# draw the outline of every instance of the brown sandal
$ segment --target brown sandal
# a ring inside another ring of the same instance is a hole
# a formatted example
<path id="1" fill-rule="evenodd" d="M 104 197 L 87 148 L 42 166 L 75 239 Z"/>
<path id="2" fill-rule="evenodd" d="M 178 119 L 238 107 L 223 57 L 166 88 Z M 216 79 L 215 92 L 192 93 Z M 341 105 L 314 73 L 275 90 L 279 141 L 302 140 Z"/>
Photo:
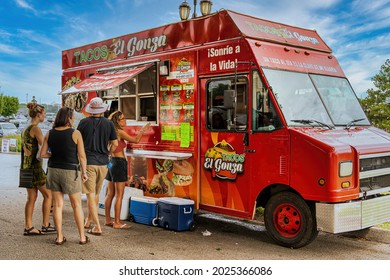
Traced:
<path id="1" fill-rule="evenodd" d="M 116 229 L 127 229 L 131 228 L 131 226 L 127 224 L 120 224 L 122 225 L 117 226 L 119 225 L 113 225 L 113 228 Z"/>
<path id="2" fill-rule="evenodd" d="M 93 235 L 100 236 L 103 234 L 100 232 L 94 232 L 93 229 L 94 228 L 90 229 L 87 231 L 87 233 Z"/>
<path id="3" fill-rule="evenodd" d="M 55 240 L 55 244 L 58 245 L 62 245 L 66 242 L 66 238 L 64 236 L 62 241 L 58 241 L 58 239 Z"/>
<path id="4" fill-rule="evenodd" d="M 85 241 L 79 241 L 80 246 L 81 245 L 84 245 L 90 242 L 90 240 L 88 236 L 85 236 Z"/>
<path id="5" fill-rule="evenodd" d="M 38 235 L 42 235 L 42 232 L 39 230 L 34 228 L 34 227 L 30 227 L 32 228 L 24 229 L 24 236 L 31 236 Z M 35 230 L 37 231 L 34 231 Z"/>

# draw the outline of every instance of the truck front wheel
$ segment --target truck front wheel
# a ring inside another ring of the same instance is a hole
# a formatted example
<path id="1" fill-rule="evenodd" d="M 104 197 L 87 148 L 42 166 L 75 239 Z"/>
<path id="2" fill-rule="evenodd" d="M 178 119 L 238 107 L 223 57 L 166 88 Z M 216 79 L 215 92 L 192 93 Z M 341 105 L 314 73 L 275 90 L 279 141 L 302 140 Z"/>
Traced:
<path id="1" fill-rule="evenodd" d="M 313 241 L 317 237 L 318 233 L 316 226 L 316 222 L 314 210 L 299 196 L 297 194 L 290 192 L 280 192 L 271 197 L 266 205 L 264 215 L 265 226 L 270 237 L 277 243 L 283 246 L 293 248 L 299 248 L 307 245 Z"/>

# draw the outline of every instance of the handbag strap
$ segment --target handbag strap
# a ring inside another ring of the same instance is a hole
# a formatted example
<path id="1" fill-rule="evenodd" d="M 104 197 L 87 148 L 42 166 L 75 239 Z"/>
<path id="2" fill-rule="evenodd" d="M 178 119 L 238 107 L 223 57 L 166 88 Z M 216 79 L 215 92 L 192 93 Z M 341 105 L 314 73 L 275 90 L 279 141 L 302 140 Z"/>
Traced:
<path id="1" fill-rule="evenodd" d="M 24 157 L 24 144 L 23 133 L 22 131 L 22 136 L 21 140 L 22 138 L 21 149 L 21 164 L 20 168 L 23 169 Z"/>

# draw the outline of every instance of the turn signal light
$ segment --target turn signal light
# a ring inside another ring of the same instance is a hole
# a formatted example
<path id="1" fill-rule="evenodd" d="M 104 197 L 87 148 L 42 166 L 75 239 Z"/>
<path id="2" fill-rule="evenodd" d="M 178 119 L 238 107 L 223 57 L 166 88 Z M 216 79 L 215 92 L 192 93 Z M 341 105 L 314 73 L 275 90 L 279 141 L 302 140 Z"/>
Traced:
<path id="1" fill-rule="evenodd" d="M 344 188 L 349 188 L 351 185 L 349 181 L 345 181 L 347 182 L 342 182 L 341 186 L 344 190 Z"/>

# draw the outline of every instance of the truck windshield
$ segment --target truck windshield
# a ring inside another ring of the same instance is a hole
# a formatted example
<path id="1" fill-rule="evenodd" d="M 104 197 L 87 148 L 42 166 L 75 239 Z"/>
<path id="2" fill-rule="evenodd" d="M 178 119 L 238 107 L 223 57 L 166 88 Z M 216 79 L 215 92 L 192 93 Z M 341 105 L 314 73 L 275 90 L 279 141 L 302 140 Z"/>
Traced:
<path id="1" fill-rule="evenodd" d="M 327 127 L 340 126 L 361 125 L 368 125 L 370 124 L 361 107 L 350 85 L 346 79 L 335 77 L 294 72 L 283 71 L 271 69 L 263 69 L 265 75 L 282 111 L 286 121 L 289 126 L 329 126 Z"/>

